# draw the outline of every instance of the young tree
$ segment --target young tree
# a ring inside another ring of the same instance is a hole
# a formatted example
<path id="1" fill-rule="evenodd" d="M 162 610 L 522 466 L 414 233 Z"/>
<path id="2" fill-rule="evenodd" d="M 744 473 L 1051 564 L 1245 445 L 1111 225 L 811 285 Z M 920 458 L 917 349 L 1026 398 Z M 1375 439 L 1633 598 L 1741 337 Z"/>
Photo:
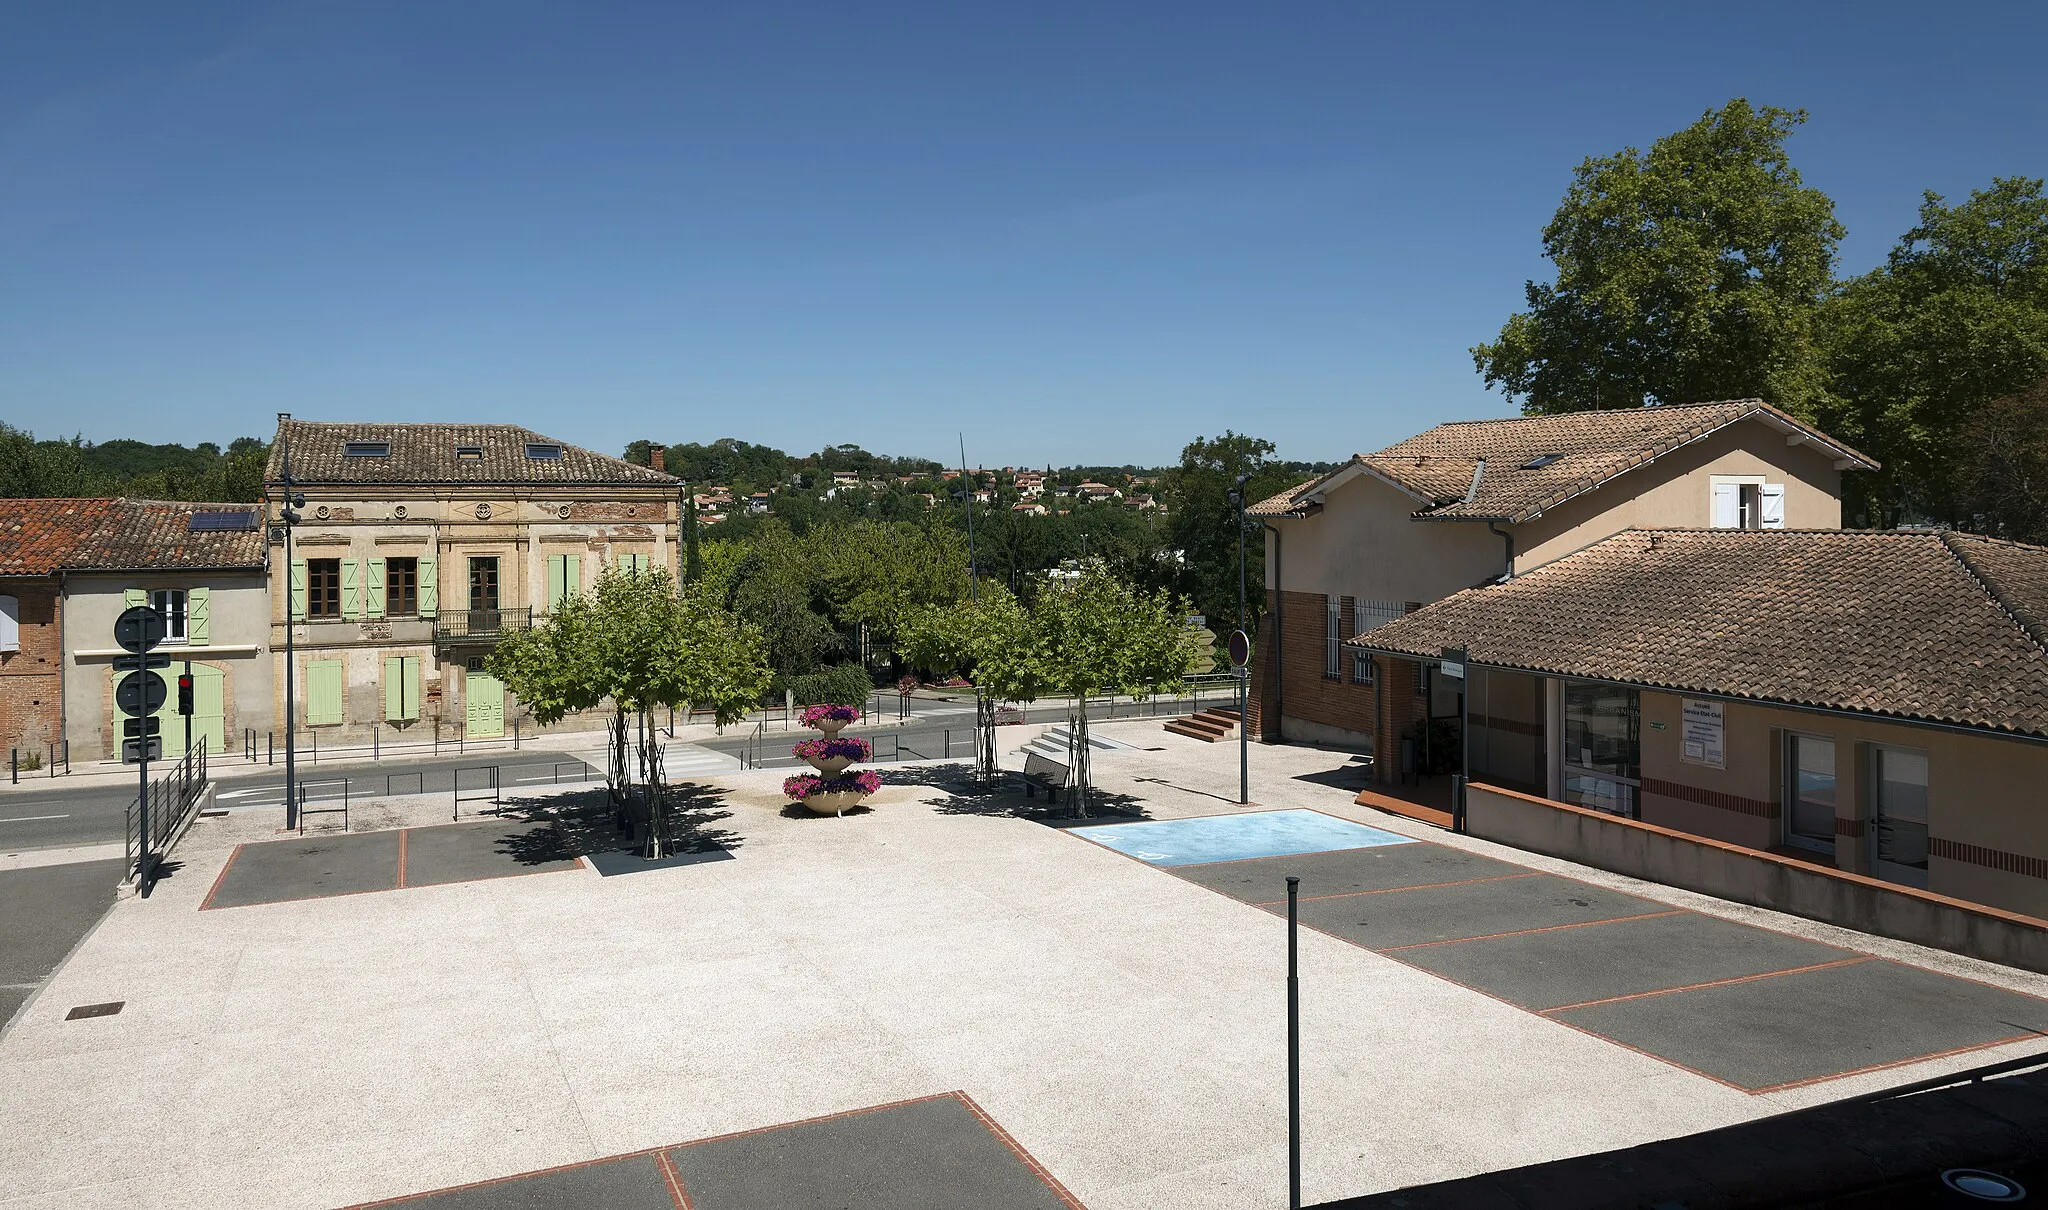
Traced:
<path id="1" fill-rule="evenodd" d="M 1533 414 L 1757 396 L 1809 417 L 1826 384 L 1814 326 L 1843 232 L 1827 195 L 1803 185 L 1784 145 L 1806 114 L 1735 100 L 1641 152 L 1633 148 L 1582 162 L 1556 215 L 1543 232 L 1544 255 L 1558 266 L 1555 283 L 1525 285 L 1529 310 L 1511 317 L 1495 341 L 1472 349 L 1478 371 Z"/>
<path id="2" fill-rule="evenodd" d="M 1982 408 L 1965 428 L 1960 441 L 1960 479 L 1962 505 L 1974 528 L 1988 534 L 2028 543 L 2048 544 L 2048 377 L 2019 394 L 1996 400 Z"/>
<path id="3" fill-rule="evenodd" d="M 489 669 L 512 689 L 543 726 L 610 700 L 615 709 L 614 745 L 623 749 L 626 716 L 633 716 L 637 733 L 643 801 L 648 811 L 648 857 L 663 857 L 669 842 L 659 744 L 653 741 L 653 710 L 663 706 L 710 707 L 721 725 L 738 721 L 758 700 L 769 679 L 762 637 L 757 631 L 699 593 L 679 591 L 665 568 L 636 573 L 611 567 L 592 589 L 565 598 L 537 628 L 508 636 L 490 656 Z"/>
<path id="4" fill-rule="evenodd" d="M 1237 511 L 1227 497 L 1239 474 L 1252 476 L 1244 488 L 1248 506 L 1302 481 L 1307 475 L 1291 474 L 1270 458 L 1276 448 L 1269 440 L 1228 432 L 1216 438 L 1198 438 L 1183 449 L 1180 465 L 1164 475 L 1160 491 L 1168 506 L 1167 530 L 1171 546 L 1182 555 L 1173 587 L 1191 599 L 1210 627 L 1220 630 L 1236 629 L 1240 554 Z M 1253 528 L 1246 536 L 1244 547 L 1247 623 L 1254 633 L 1264 605 L 1264 534 Z"/>
<path id="5" fill-rule="evenodd" d="M 994 699 L 1030 702 L 1049 695 L 1075 699 L 1069 763 L 1076 812 L 1086 816 L 1089 784 L 1088 696 L 1104 694 L 1147 695 L 1175 689 L 1200 658 L 1187 643 L 1186 603 L 1166 593 L 1144 591 L 1092 562 L 1072 576 L 1050 574 L 1039 583 L 1028 608 L 998 589 L 979 602 L 916 611 L 905 623 L 906 649 L 916 660 L 970 664 L 978 691 Z"/>

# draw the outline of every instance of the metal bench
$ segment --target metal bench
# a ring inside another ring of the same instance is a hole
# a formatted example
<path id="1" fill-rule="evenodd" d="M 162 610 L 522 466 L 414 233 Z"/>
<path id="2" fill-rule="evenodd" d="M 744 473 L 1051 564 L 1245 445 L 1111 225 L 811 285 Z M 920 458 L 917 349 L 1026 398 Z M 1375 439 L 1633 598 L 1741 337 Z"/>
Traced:
<path id="1" fill-rule="evenodd" d="M 1067 765 L 1052 760 L 1036 753 L 1028 753 L 1020 776 L 1025 784 L 1027 797 L 1033 797 L 1037 788 L 1045 788 L 1050 801 L 1058 804 L 1062 792 L 1068 789 L 1072 769 Z"/>

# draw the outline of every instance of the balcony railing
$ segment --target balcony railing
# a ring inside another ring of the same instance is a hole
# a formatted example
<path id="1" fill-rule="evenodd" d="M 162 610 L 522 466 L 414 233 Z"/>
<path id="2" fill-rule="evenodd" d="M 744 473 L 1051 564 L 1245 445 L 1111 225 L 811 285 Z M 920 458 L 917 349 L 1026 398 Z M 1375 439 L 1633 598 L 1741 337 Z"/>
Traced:
<path id="1" fill-rule="evenodd" d="M 436 641 L 487 639 L 530 629 L 533 612 L 530 607 L 440 612 L 434 621 Z"/>

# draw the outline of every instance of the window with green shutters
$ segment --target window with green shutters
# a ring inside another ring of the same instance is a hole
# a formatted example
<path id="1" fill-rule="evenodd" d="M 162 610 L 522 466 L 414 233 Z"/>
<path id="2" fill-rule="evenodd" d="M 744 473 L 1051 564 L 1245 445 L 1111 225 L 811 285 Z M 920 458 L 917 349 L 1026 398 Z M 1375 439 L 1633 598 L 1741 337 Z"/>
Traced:
<path id="1" fill-rule="evenodd" d="M 547 559 L 546 608 L 551 613 L 563 599 L 580 591 L 581 585 L 580 555 L 549 555 Z"/>
<path id="2" fill-rule="evenodd" d="M 343 720 L 343 666 L 341 660 L 309 660 L 306 665 L 306 725 L 340 724 Z"/>
<path id="3" fill-rule="evenodd" d="M 341 617 L 351 620 L 361 620 L 364 615 L 364 596 L 362 580 L 362 562 L 355 559 L 340 560 Z"/>
<path id="4" fill-rule="evenodd" d="M 437 561 L 432 558 L 422 558 L 417 561 L 417 605 L 418 615 L 423 618 L 434 618 L 438 612 Z"/>
<path id="5" fill-rule="evenodd" d="M 626 553 L 618 555 L 617 566 L 626 571 L 633 574 L 641 574 L 648 570 L 649 564 L 649 555 L 642 553 Z"/>
<path id="6" fill-rule="evenodd" d="M 383 558 L 372 558 L 366 561 L 365 608 L 366 618 L 381 619 L 385 615 L 386 596 L 385 579 L 386 563 Z"/>
<path id="7" fill-rule="evenodd" d="M 192 645 L 206 645 L 210 643 L 210 590 L 205 587 L 194 587 L 187 591 L 187 644 Z"/>
<path id="8" fill-rule="evenodd" d="M 386 721 L 410 721 L 419 719 L 421 673 L 421 661 L 419 657 L 389 656 L 384 661 L 385 715 Z"/>
<path id="9" fill-rule="evenodd" d="M 298 559 L 291 562 L 289 570 L 289 617 L 294 621 L 306 619 L 308 588 L 308 571 L 307 560 Z"/>

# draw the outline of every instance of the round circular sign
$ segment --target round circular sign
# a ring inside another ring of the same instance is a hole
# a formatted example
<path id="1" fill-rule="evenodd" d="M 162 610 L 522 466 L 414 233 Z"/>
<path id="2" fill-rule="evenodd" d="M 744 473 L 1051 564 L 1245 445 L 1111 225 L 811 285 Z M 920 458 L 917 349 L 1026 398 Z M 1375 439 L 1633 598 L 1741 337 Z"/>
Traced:
<path id="1" fill-rule="evenodd" d="M 1226 648 L 1229 660 L 1235 668 L 1243 668 L 1248 664 L 1251 652 L 1251 642 L 1247 634 L 1241 630 L 1233 630 L 1226 640 Z"/>
<path id="2" fill-rule="evenodd" d="M 133 718 L 154 714 L 163 706 L 169 692 L 164 679 L 151 671 L 128 672 L 116 685 L 115 693 L 116 703 L 123 713 Z"/>
<path id="3" fill-rule="evenodd" d="M 161 614 L 146 606 L 137 605 L 127 608 L 116 620 L 114 630 L 117 644 L 129 652 L 139 654 L 147 652 L 161 643 L 165 636 L 165 619 Z"/>

